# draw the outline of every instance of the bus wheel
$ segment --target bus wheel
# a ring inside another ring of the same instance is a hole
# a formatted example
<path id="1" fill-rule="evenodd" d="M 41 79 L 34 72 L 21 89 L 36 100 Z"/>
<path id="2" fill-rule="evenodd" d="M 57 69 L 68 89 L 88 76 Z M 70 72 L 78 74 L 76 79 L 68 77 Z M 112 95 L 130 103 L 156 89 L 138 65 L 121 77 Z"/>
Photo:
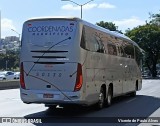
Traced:
<path id="1" fill-rule="evenodd" d="M 131 97 L 135 97 L 136 95 L 136 91 L 132 92 L 130 94 Z"/>
<path id="2" fill-rule="evenodd" d="M 101 86 L 101 89 L 99 95 L 99 99 L 97 104 L 96 107 L 98 110 L 102 109 L 104 107 L 105 97 L 104 90 Z"/>
<path id="3" fill-rule="evenodd" d="M 109 86 L 107 95 L 106 100 L 106 105 L 107 107 L 111 105 L 112 101 L 112 90 L 111 86 Z"/>
<path id="4" fill-rule="evenodd" d="M 135 89 L 134 91 L 130 93 L 131 98 L 132 97 L 135 97 L 136 96 L 136 92 L 138 89 L 138 82 L 136 82 Z"/>
<path id="5" fill-rule="evenodd" d="M 135 91 L 131 92 L 130 95 L 131 97 L 135 97 L 136 96 L 136 92 L 137 88 L 135 85 Z"/>

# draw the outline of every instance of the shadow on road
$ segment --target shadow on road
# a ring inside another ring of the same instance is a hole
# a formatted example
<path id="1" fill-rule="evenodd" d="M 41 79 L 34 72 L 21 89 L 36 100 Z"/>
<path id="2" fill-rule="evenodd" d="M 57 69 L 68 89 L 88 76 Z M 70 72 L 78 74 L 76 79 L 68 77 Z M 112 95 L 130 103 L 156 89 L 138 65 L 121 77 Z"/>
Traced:
<path id="1" fill-rule="evenodd" d="M 63 123 L 65 122 L 74 124 L 72 123 L 74 122 L 79 124 L 84 123 L 94 123 L 100 125 L 97 123 L 99 123 L 102 125 L 107 122 L 109 121 L 109 123 L 115 123 L 111 125 L 114 126 L 123 126 L 131 123 L 117 123 L 113 122 L 116 120 L 117 122 L 117 117 L 120 118 L 131 118 L 141 117 L 145 118 L 148 117 L 160 107 L 160 99 L 155 97 L 150 96 L 138 95 L 135 97 L 124 96 L 116 98 L 115 98 L 111 107 L 105 108 L 99 111 L 95 110 L 94 106 L 89 107 L 75 108 L 74 107 L 65 109 L 66 108 L 58 108 L 53 110 L 47 109 L 46 111 L 42 111 L 37 113 L 29 114 L 31 115 L 27 115 L 23 118 L 42 118 L 45 120 L 54 123 L 54 119 L 57 122 L 57 118 L 59 122 L 58 123 Z M 130 124 L 133 126 L 137 126 L 138 124 L 139 123 L 132 124 L 134 123 Z M 40 124 L 36 124 L 34 125 L 40 126 Z M 104 122 L 102 123 L 100 123 L 100 121 Z M 77 117 L 79 118 L 74 118 Z"/>

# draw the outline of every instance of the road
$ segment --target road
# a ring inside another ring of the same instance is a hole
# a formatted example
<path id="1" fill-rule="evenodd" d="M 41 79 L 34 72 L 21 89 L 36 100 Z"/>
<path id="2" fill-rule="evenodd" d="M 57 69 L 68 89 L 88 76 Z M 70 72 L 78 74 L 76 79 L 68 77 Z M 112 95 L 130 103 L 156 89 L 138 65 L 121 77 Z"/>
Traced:
<path id="1" fill-rule="evenodd" d="M 77 126 L 85 125 L 96 126 L 108 126 L 106 125 L 115 126 L 138 126 L 136 125 L 143 126 L 160 126 L 160 122 L 158 123 L 128 123 L 130 122 L 122 123 L 92 123 L 91 122 L 102 118 L 103 117 L 135 117 L 159 117 L 160 119 L 160 80 L 143 80 L 143 86 L 142 90 L 137 92 L 137 96 L 135 97 L 131 97 L 127 96 L 119 97 L 113 100 L 113 103 L 111 107 L 102 109 L 98 111 L 94 109 L 94 107 L 79 109 L 74 108 L 66 109 L 59 108 L 55 110 L 50 110 L 42 104 L 24 104 L 20 99 L 20 94 L 19 89 L 1 90 L 0 91 L 0 117 L 19 117 L 30 118 L 34 117 L 47 118 L 60 117 L 60 122 L 64 122 L 66 118 L 70 120 L 70 122 L 75 119 L 72 117 L 84 117 L 90 119 L 90 123 L 83 123 L 80 121 L 78 121 L 82 123 L 76 123 Z M 59 126 L 65 125 L 66 126 L 75 125 L 75 123 L 54 123 Z M 45 124 L 26 124 L 24 125 L 31 126 L 42 126 Z M 21 124 L 9 124 L 1 123 L 0 125 L 8 126 L 9 125 L 23 125 Z M 52 123 L 48 123 L 47 125 L 53 125 Z M 106 119 L 113 119 L 111 118 L 103 118 Z"/>

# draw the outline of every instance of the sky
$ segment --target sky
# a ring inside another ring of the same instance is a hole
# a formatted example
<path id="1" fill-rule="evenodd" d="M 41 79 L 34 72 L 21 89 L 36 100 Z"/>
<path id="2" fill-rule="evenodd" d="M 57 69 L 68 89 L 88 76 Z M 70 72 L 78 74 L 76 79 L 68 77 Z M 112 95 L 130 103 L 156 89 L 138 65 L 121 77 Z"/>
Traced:
<path id="1" fill-rule="evenodd" d="M 104 21 L 107 22 L 113 22 L 117 26 L 120 31 L 121 29 L 124 33 L 127 28 L 131 29 L 140 25 L 144 25 L 146 21 L 149 21 L 149 13 L 155 14 L 156 13 L 160 13 L 160 0 L 93 0 L 87 4 L 83 6 L 82 6 L 82 10 L 83 20 L 85 20 L 93 24 L 96 24 L 96 22 Z M 0 0 L 1 22 L 1 37 L 3 38 L 7 36 L 20 36 L 17 34 L 21 34 L 22 30 L 22 26 L 25 21 L 29 19 L 34 17 L 55 16 L 65 16 L 78 17 L 80 18 L 81 13 L 80 8 L 81 7 L 69 1 L 53 0 Z M 91 0 L 71 0 L 81 5 L 82 5 Z M 10 29 L 13 29 L 17 32 L 15 32 Z"/>

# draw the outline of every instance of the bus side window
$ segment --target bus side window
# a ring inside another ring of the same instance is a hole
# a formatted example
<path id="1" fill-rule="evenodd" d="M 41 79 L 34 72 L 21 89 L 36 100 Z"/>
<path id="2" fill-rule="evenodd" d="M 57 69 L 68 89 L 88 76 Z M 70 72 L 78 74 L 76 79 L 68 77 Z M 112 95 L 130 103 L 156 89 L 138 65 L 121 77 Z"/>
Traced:
<path id="1" fill-rule="evenodd" d="M 139 67 L 140 67 L 141 63 L 142 57 L 143 56 L 140 50 L 137 46 L 133 46 L 135 47 L 135 60 L 136 60 Z"/>
<path id="2" fill-rule="evenodd" d="M 104 46 L 101 39 L 95 36 L 95 39 L 98 45 L 98 49 L 97 52 L 104 53 L 105 51 Z"/>
<path id="3" fill-rule="evenodd" d="M 117 52 L 116 45 L 108 43 L 108 54 L 113 55 L 117 55 Z"/>
<path id="4" fill-rule="evenodd" d="M 134 58 L 134 46 L 130 43 L 126 41 L 125 40 L 123 45 L 124 51 L 125 53 L 127 58 Z"/>
<path id="5" fill-rule="evenodd" d="M 86 49 L 86 45 L 85 36 L 85 28 L 83 27 L 81 38 L 81 41 L 80 46 L 84 49 Z"/>
<path id="6" fill-rule="evenodd" d="M 95 38 L 94 33 L 94 29 L 87 26 L 84 26 L 82 33 L 81 43 L 81 47 L 86 49 L 87 50 L 94 52 L 98 52 L 99 48 L 99 46 Z"/>
<path id="7" fill-rule="evenodd" d="M 97 52 L 98 52 L 99 48 L 100 50 L 99 44 L 96 40 L 93 34 L 90 36 L 90 41 L 89 39 L 90 45 L 90 51 Z"/>
<path id="8" fill-rule="evenodd" d="M 80 47 L 86 50 L 90 51 L 90 46 L 89 41 L 90 43 L 89 38 L 86 34 L 88 34 L 87 31 L 87 27 L 85 25 L 82 30 L 81 41 L 80 43 Z"/>
<path id="9" fill-rule="evenodd" d="M 122 46 L 119 47 L 120 55 L 122 57 L 126 57 L 126 55 Z"/>

